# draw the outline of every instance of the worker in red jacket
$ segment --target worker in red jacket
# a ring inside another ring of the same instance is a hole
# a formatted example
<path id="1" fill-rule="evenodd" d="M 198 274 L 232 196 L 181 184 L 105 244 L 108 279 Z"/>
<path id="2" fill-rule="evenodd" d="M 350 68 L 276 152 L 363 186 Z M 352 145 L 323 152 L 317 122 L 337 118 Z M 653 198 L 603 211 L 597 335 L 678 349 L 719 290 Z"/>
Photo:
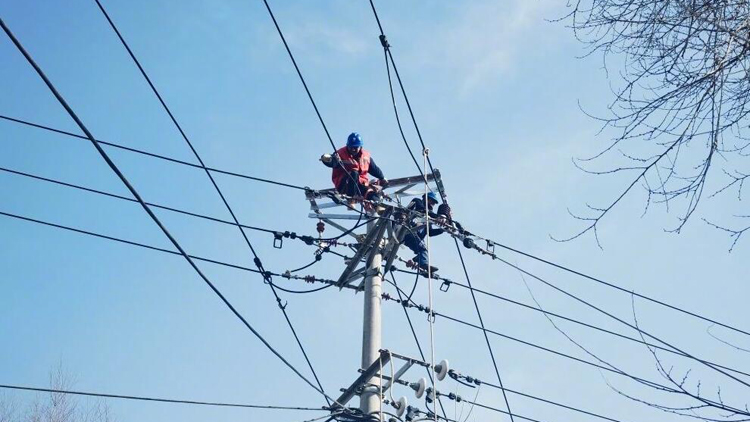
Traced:
<path id="1" fill-rule="evenodd" d="M 321 157 L 321 161 L 328 167 L 332 168 L 332 180 L 336 191 L 342 194 L 354 197 L 361 197 L 367 199 L 377 199 L 377 191 L 370 186 L 369 174 L 378 179 L 378 184 L 382 187 L 387 186 L 387 180 L 382 171 L 375 163 L 371 157 L 369 151 L 363 149 L 362 137 L 356 131 L 348 136 L 346 146 L 339 149 L 332 155 L 326 154 Z"/>

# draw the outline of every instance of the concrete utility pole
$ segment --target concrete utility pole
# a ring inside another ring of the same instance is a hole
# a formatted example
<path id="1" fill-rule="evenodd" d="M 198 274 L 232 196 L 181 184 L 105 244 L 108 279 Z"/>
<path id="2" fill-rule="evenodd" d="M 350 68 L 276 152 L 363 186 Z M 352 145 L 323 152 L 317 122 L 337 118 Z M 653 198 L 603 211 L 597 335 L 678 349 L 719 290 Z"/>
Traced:
<path id="1" fill-rule="evenodd" d="M 382 280 L 381 267 L 382 257 L 379 241 L 373 246 L 374 250 L 367 265 L 367 275 L 365 279 L 362 355 L 361 368 L 366 369 L 380 357 L 381 341 L 381 322 Z M 380 401 L 379 392 L 377 387 L 368 386 L 375 377 L 365 381 L 365 387 L 360 397 L 360 408 L 366 416 L 380 409 Z M 374 230 L 373 222 L 368 225 L 368 230 Z"/>

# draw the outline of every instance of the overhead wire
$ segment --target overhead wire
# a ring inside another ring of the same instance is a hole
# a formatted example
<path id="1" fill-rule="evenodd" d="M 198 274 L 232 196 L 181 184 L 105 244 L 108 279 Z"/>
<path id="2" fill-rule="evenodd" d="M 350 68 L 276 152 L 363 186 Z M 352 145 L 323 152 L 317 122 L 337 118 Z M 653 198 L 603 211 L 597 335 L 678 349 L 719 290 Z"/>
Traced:
<path id="1" fill-rule="evenodd" d="M 370 0 L 370 5 L 378 26 L 380 33 L 380 39 L 386 55 L 386 65 L 388 69 L 388 79 L 395 112 L 399 128 L 405 144 L 418 169 L 419 166 L 403 134 L 392 88 L 390 73 L 390 68 L 388 65 L 388 57 L 392 65 L 417 134 L 423 149 L 423 153 L 425 161 L 425 171 L 426 173 L 428 165 L 434 175 L 434 169 L 430 159 L 429 154 L 420 131 L 405 89 L 394 59 L 381 22 L 374 4 L 374 0 Z M 502 386 L 502 380 L 494 354 L 486 332 L 484 332 L 485 338 L 498 380 Z M 469 285 L 471 285 L 470 278 L 460 249 L 457 241 L 454 237 L 454 241 Z M 472 290 L 472 296 L 475 307 L 481 326 L 484 327 L 483 319 L 477 302 Z M 503 390 L 503 396 L 511 421 L 513 421 L 513 415 L 507 397 Z M 444 203 L 448 203 L 446 197 L 442 189 L 438 189 Z M 426 211 L 425 213 L 428 219 L 427 225 L 428 229 L 427 241 L 429 245 L 429 218 Z M 424 175 L 425 187 L 427 190 L 427 179 L 426 174 Z M 431 287 L 431 280 L 429 276 L 430 271 L 428 268 L 428 282 Z M 432 297 L 430 292 L 429 298 L 431 302 Z M 427 200 L 425 192 L 425 205 Z M 432 309 L 432 304 L 427 305 Z"/>
<path id="2" fill-rule="evenodd" d="M 568 267 L 502 243 L 488 239 L 483 239 L 494 245 L 507 250 L 575 275 L 620 291 L 629 295 L 633 295 L 639 298 L 675 311 L 725 328 L 742 334 L 750 336 L 750 332 L 745 330 L 703 315 L 632 290 L 627 289 L 602 279 Z M 202 168 L 200 165 L 134 148 L 119 144 L 100 140 L 96 140 L 97 143 L 111 147 L 195 168 Z M 309 188 L 257 177 L 231 171 L 210 167 L 205 167 L 210 171 L 221 174 L 299 190 L 309 190 Z M 0 119 L 84 140 L 89 140 L 85 136 L 27 121 L 3 115 L 0 115 Z"/>
<path id="3" fill-rule="evenodd" d="M 127 146 L 117 143 L 95 139 L 94 141 L 98 144 L 133 153 L 177 164 L 205 170 L 234 177 L 241 178 L 288 188 L 305 191 L 310 189 L 305 187 L 244 174 L 236 172 L 210 167 L 205 167 L 198 164 L 151 152 Z M 83 140 L 90 140 L 85 136 L 79 135 L 71 132 L 3 115 L 0 115 L 0 119 L 35 128 L 44 130 Z"/>
<path id="4" fill-rule="evenodd" d="M 485 381 L 472 377 L 471 381 L 476 384 L 481 385 L 485 385 L 502 391 L 507 392 L 563 408 L 614 422 L 622 422 L 622 421 L 578 408 L 574 406 L 564 404 L 540 397 L 531 394 L 525 393 Z M 404 291 L 398 285 L 395 279 L 390 283 L 395 287 L 403 308 L 411 327 L 411 320 L 408 316 L 407 308 L 418 308 L 424 312 L 428 312 L 425 306 L 421 306 L 412 301 L 411 304 L 403 298 Z M 457 322 L 464 322 L 433 311 L 435 314 Z M 416 341 L 421 355 L 421 347 L 415 333 L 413 332 L 414 337 Z M 492 331 L 487 329 L 483 329 L 479 326 L 471 325 L 473 327 L 488 332 L 492 333 Z M 450 376 L 459 382 L 462 382 L 453 376 L 457 373 L 453 372 Z M 606 367 L 602 367 L 598 369 L 607 369 L 613 372 L 617 371 Z M 584 363 L 589 363 L 594 366 L 599 366 L 587 361 L 578 360 Z M 425 359 L 422 353 L 422 359 Z M 562 356 L 568 357 L 566 354 Z"/>
<path id="5" fill-rule="evenodd" d="M 46 388 L 24 386 L 18 385 L 0 384 L 0 388 L 4 389 L 34 392 L 43 392 L 57 394 L 73 395 L 104 398 L 143 401 L 176 404 L 181 404 L 205 406 L 220 407 L 249 408 L 258 409 L 281 410 L 312 411 L 328 411 L 328 409 L 321 407 L 280 406 L 272 405 L 265 405 L 236 403 L 188 400 L 151 397 L 119 394 L 114 394 L 69 390 Z"/>
<path id="6" fill-rule="evenodd" d="M 630 341 L 641 344 L 666 352 L 685 357 L 687 356 L 675 350 L 651 343 L 610 330 L 554 312 L 548 311 L 537 307 L 522 303 L 506 297 L 474 287 L 469 286 L 455 281 L 450 281 L 450 285 L 455 285 L 487 296 L 499 300 L 527 309 L 538 312 L 563 320 L 614 336 Z M 713 362 L 707 361 L 714 365 L 733 372 L 750 377 L 750 373 Z"/>
<path id="7" fill-rule="evenodd" d="M 406 105 L 419 140 L 423 150 L 427 149 L 413 111 L 400 75 L 397 68 L 391 49 L 384 46 L 384 48 L 389 58 L 398 82 Z M 385 34 L 375 6 L 373 0 L 369 0 L 370 4 L 380 32 L 381 40 L 385 40 Z M 431 173 L 435 174 L 435 170 L 429 157 L 427 157 L 427 161 Z M 446 202 L 446 196 L 442 189 L 438 190 L 444 202 Z"/>
<path id="8" fill-rule="evenodd" d="M 472 299 L 482 330 L 496 374 L 499 383 L 502 389 L 503 385 L 502 378 L 500 374 L 497 362 L 485 327 L 483 318 L 473 289 L 470 290 Z M 463 271 L 470 288 L 472 286 L 470 277 L 457 240 L 454 237 L 455 246 L 459 256 Z M 502 390 L 503 398 L 506 404 L 507 412 L 512 422 L 514 419 L 513 413 L 511 410 L 507 396 L 504 387 Z"/>
<path id="9" fill-rule="evenodd" d="M 537 261 L 564 271 L 617 290 L 622 292 L 656 304 L 710 323 L 715 324 L 736 332 L 750 336 L 750 332 L 730 325 L 685 309 L 631 290 L 626 289 L 615 284 L 579 271 L 537 256 L 532 254 L 492 240 L 487 240 L 491 243 L 499 247 Z"/>
<path id="10" fill-rule="evenodd" d="M 316 386 L 274 348 L 238 311 L 201 270 L 145 202 L 140 195 L 101 146 L 96 142 L 95 138 L 72 109 L 33 59 L 6 25 L 0 17 L 0 25 L 15 46 L 33 68 L 57 100 L 86 136 L 102 158 L 140 204 L 144 210 L 199 276 L 219 298 L 245 326 L 257 338 L 280 360 L 301 379 L 307 384 L 326 398 L 330 399 L 327 394 Z"/>
<path id="11" fill-rule="evenodd" d="M 103 234 L 78 228 L 42 220 L 7 212 L 0 210 L 0 216 L 8 217 L 45 226 L 64 230 L 93 237 L 164 253 L 178 256 L 182 256 L 181 252 L 143 243 Z M 255 273 L 261 273 L 257 269 L 214 259 L 199 256 L 190 253 L 189 257 L 195 260 L 235 269 Z M 271 271 L 266 271 L 269 275 L 289 279 L 300 280 L 310 282 L 319 282 L 331 285 L 337 284 L 335 280 L 326 279 L 310 276 L 297 276 L 288 272 L 282 273 L 278 273 Z M 290 293 L 310 293 L 324 289 L 321 288 L 307 291 L 298 291 L 286 289 L 276 284 L 275 286 L 280 289 L 284 289 Z"/>
<path id="12" fill-rule="evenodd" d="M 696 357 L 650 333 L 585 300 L 524 269 L 501 258 L 497 257 L 496 259 L 513 268 L 539 281 L 549 287 L 578 302 L 583 304 L 588 307 L 597 311 L 622 324 L 627 326 L 640 334 L 644 335 L 660 343 L 681 353 L 686 357 L 696 361 L 709 368 L 745 386 L 750 387 L 750 383 L 740 379 L 726 372 L 722 369 L 705 360 Z"/>

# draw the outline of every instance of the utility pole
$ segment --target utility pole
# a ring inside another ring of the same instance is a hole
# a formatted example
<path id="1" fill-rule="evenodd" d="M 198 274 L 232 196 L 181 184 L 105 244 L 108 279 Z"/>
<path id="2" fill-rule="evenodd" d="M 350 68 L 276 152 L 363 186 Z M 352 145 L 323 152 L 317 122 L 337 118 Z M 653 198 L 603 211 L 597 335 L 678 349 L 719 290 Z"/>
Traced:
<path id="1" fill-rule="evenodd" d="M 373 245 L 373 250 L 367 266 L 364 288 L 364 304 L 363 327 L 362 356 L 361 367 L 364 371 L 380 358 L 381 340 L 381 323 L 382 277 L 381 271 L 382 255 L 378 239 L 377 244 Z M 364 388 L 360 397 L 360 408 L 365 415 L 369 415 L 380 408 L 380 399 L 378 388 L 374 387 L 371 381 L 376 377 L 372 377 L 365 381 Z M 374 230 L 374 223 L 368 223 L 368 231 Z"/>

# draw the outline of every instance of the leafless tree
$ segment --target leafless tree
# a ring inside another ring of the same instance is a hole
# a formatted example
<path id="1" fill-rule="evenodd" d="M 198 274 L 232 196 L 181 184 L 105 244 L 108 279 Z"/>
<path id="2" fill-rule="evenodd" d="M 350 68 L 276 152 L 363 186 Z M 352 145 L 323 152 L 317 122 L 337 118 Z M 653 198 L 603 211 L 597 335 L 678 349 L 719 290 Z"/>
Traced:
<path id="1" fill-rule="evenodd" d="M 602 130 L 614 130 L 615 136 L 611 143 L 592 157 L 573 160 L 582 170 L 595 174 L 629 174 L 626 184 L 603 206 L 589 206 L 586 215 L 570 214 L 586 223 L 582 231 L 561 241 L 574 239 L 592 231 L 598 243 L 597 224 L 635 188 L 642 186 L 647 193 L 644 214 L 652 203 L 662 203 L 668 212 L 673 206 L 678 212 L 678 222 L 668 231 L 679 232 L 690 219 L 704 198 L 734 191 L 741 202 L 744 183 L 750 175 L 747 169 L 750 152 L 750 139 L 747 135 L 750 109 L 750 2 L 744 0 L 569 0 L 570 14 L 566 17 L 577 38 L 588 45 L 590 54 L 602 54 L 606 69 L 618 71 L 613 90 L 614 98 L 608 107 L 608 116 L 596 116 L 603 124 Z M 728 226 L 706 220 L 711 225 L 727 232 L 732 240 L 730 251 L 750 226 L 743 227 L 742 221 L 750 216 L 734 215 Z M 603 170 L 595 169 L 596 164 L 606 159 L 615 161 Z"/>
<path id="2" fill-rule="evenodd" d="M 71 395 L 59 392 L 53 392 L 43 396 L 36 396 L 28 405 L 25 412 L 19 412 L 16 398 L 6 395 L 0 396 L 0 422 L 115 422 L 107 402 L 99 401 L 82 405 Z M 76 379 L 66 371 L 61 364 L 50 372 L 49 387 L 52 390 L 64 391 L 71 390 Z"/>

